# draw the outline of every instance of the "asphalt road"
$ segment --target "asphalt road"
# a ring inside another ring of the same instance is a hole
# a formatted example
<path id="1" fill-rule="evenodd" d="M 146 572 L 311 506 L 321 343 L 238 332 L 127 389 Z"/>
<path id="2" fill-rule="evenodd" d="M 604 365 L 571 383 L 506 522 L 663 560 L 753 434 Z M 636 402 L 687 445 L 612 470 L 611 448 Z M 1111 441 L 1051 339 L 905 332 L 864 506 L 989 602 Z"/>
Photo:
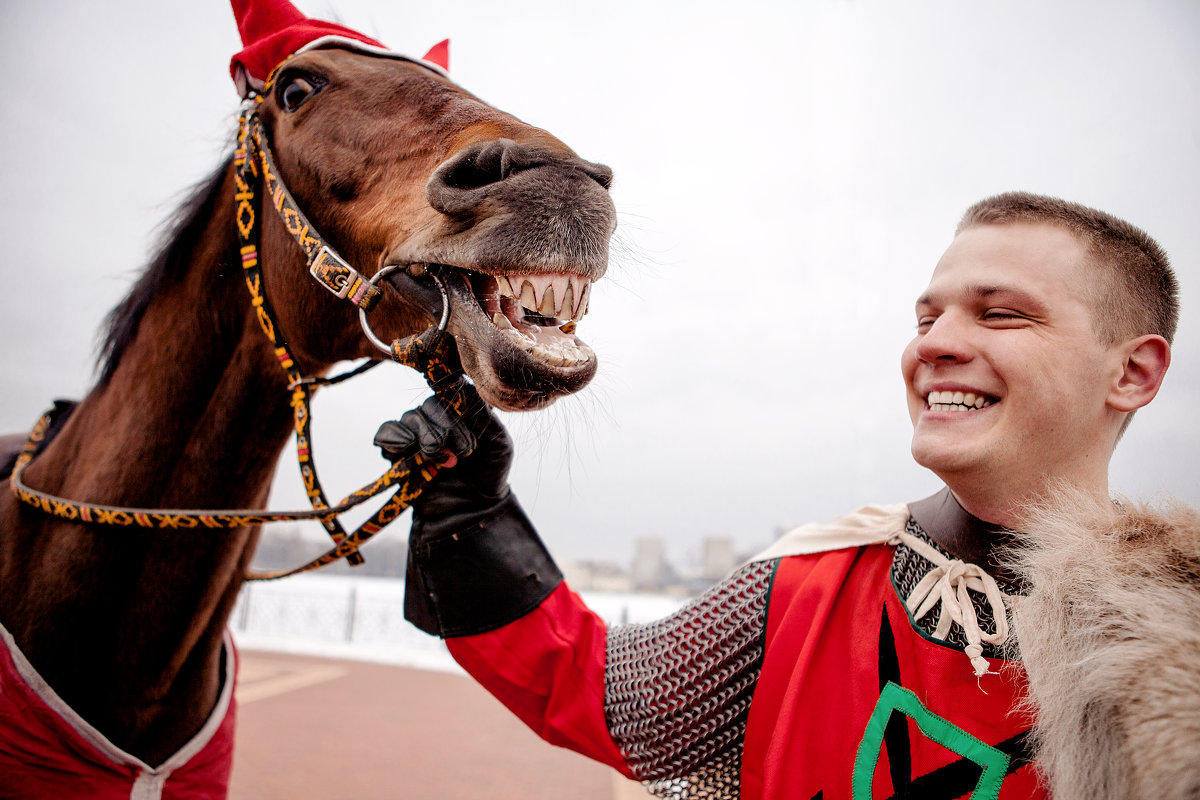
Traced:
<path id="1" fill-rule="evenodd" d="M 425 800 L 542 800 L 635 800 L 649 795 L 605 766 L 541 741 L 468 677 L 375 664 L 243 651 L 240 664 L 238 729 L 230 797 L 234 800 Z"/>

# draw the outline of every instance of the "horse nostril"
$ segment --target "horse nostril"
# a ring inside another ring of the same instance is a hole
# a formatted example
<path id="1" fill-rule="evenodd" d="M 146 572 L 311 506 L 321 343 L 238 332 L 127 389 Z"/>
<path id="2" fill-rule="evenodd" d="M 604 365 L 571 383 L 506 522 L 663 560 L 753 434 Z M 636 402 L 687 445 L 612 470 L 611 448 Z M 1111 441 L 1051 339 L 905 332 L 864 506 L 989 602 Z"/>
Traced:
<path id="1" fill-rule="evenodd" d="M 548 167 L 560 175 L 581 172 L 605 189 L 611 184 L 612 172 L 608 167 L 574 158 L 553 155 L 544 150 L 507 139 L 499 139 L 470 145 L 457 153 L 435 170 L 426 187 L 426 196 L 432 206 L 444 214 L 457 216 L 471 213 L 486 196 L 493 194 L 493 189 L 503 188 L 496 185 L 536 168 Z"/>
<path id="2" fill-rule="evenodd" d="M 452 189 L 474 189 L 504 180 L 514 173 L 544 164 L 546 159 L 539 154 L 510 140 L 502 139 L 465 150 L 444 165 L 443 181 Z"/>
<path id="3" fill-rule="evenodd" d="M 502 139 L 469 146 L 460 151 L 437 168 L 427 183 L 426 194 L 431 205 L 444 214 L 455 215 L 467 213 L 479 203 L 479 190 L 499 182 L 520 169 L 528 168 L 521 159 L 516 158 L 518 145 L 511 140 Z"/>
<path id="4" fill-rule="evenodd" d="M 585 172 L 606 190 L 610 189 L 613 179 L 613 173 L 612 169 L 602 164 L 588 163 L 585 168 Z"/>

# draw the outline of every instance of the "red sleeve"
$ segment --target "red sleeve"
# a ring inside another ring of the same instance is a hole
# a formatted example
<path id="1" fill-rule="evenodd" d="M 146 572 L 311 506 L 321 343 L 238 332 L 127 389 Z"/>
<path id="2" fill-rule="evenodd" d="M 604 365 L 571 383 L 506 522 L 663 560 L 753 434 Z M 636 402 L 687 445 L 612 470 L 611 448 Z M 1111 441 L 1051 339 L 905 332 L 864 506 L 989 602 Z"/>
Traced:
<path id="1" fill-rule="evenodd" d="M 498 629 L 486 633 L 445 639 L 452 656 L 482 685 L 540 736 L 553 744 L 571 749 L 615 768 L 627 776 L 632 776 L 608 729 L 605 712 L 606 624 L 563 582 L 530 613 Z"/>

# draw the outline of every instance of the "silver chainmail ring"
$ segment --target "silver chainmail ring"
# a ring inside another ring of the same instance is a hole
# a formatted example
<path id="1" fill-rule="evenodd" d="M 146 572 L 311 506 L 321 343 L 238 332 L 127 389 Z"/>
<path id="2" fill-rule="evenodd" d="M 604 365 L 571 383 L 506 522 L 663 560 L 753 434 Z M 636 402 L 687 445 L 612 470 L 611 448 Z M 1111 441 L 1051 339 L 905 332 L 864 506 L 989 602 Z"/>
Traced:
<path id="1" fill-rule="evenodd" d="M 739 795 L 742 748 L 751 698 L 761 670 L 768 595 L 777 560 L 747 564 L 673 615 L 658 622 L 614 627 L 608 633 L 605 706 L 609 730 L 634 774 L 657 796 L 668 798 L 701 798 L 705 800 L 734 800 Z"/>

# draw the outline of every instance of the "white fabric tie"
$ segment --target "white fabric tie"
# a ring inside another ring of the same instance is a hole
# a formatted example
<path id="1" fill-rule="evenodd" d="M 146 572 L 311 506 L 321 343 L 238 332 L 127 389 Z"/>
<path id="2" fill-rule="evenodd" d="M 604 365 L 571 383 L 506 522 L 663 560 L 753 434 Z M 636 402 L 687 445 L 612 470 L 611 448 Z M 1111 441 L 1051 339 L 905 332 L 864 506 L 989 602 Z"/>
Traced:
<path id="1" fill-rule="evenodd" d="M 906 600 L 906 605 L 914 620 L 921 619 L 940 603 L 939 618 L 933 636 L 944 641 L 953 623 L 963 628 L 968 644 L 964 651 L 969 658 L 977 678 L 989 673 L 989 664 L 982 656 L 982 642 L 998 647 L 1008 641 L 1009 629 L 1005 599 L 994 578 L 977 565 L 946 557 L 926 542 L 906 532 L 899 532 L 888 541 L 893 545 L 902 543 L 936 565 L 912 590 Z M 995 621 L 996 631 L 991 634 L 983 633 L 969 591 L 974 591 L 985 595 Z"/>

